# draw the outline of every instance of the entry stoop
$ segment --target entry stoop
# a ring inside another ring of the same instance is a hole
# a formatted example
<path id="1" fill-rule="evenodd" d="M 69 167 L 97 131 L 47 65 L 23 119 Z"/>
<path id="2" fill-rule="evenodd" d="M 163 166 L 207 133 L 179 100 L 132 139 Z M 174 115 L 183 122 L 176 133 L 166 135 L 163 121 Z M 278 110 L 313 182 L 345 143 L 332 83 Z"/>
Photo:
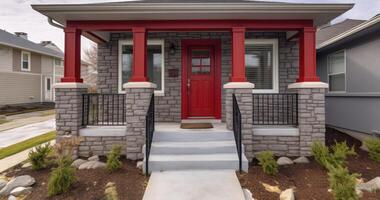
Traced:
<path id="1" fill-rule="evenodd" d="M 200 130 L 183 130 L 173 130 L 155 131 L 149 159 L 149 172 L 187 170 L 235 170 L 235 171 L 239 170 L 239 160 L 233 133 L 232 131 L 224 130 L 208 130 L 204 129 Z M 242 161 L 242 169 L 247 172 L 248 170 L 248 161 L 243 152 Z"/>

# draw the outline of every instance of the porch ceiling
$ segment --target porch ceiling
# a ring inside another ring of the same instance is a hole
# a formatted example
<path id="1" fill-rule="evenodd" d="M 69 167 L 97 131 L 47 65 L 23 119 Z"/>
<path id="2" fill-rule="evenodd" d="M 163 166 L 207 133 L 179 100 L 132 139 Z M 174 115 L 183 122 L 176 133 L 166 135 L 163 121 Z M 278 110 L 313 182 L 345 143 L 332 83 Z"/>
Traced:
<path id="1" fill-rule="evenodd" d="M 209 3 L 199 3 L 199 1 L 190 1 L 190 3 L 182 1 L 176 0 L 174 1 L 164 1 L 169 3 L 155 3 L 151 1 L 142 1 L 109 3 L 87 4 L 61 4 L 39 5 L 32 5 L 33 9 L 54 20 L 63 25 L 66 25 L 66 21 L 97 20 L 194 20 L 201 19 L 224 20 L 228 19 L 232 20 L 241 19 L 284 20 L 288 19 L 295 20 L 313 20 L 315 26 L 325 24 L 353 7 L 353 4 L 314 4 L 292 3 L 267 2 L 253 1 L 232 1 L 220 0 Z"/>

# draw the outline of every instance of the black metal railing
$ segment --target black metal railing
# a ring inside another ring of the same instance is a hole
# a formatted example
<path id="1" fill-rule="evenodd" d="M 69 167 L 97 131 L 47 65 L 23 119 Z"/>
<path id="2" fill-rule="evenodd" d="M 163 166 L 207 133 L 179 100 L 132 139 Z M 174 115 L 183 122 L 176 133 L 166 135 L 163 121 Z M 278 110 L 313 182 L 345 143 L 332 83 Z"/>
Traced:
<path id="1" fill-rule="evenodd" d="M 87 94 L 83 94 L 83 104 L 82 125 L 85 126 L 89 125 L 96 126 L 118 126 L 126 124 L 125 98 L 125 94 L 108 94 L 91 93 Z"/>
<path id="2" fill-rule="evenodd" d="M 237 149 L 238 156 L 239 160 L 239 172 L 242 172 L 242 145 L 241 126 L 241 115 L 240 111 L 236 98 L 235 94 L 233 94 L 233 131 L 236 145 Z"/>
<path id="3" fill-rule="evenodd" d="M 286 93 L 282 94 L 253 94 L 253 125 L 291 125 L 296 126 L 298 123 L 298 95 L 295 93 Z"/>
<path id="4" fill-rule="evenodd" d="M 153 136 L 155 128 L 155 116 L 154 99 L 154 95 L 152 95 L 149 106 L 146 116 L 146 137 L 145 156 L 145 174 L 148 175 L 149 173 L 149 159 L 151 147 L 153 139 Z"/>

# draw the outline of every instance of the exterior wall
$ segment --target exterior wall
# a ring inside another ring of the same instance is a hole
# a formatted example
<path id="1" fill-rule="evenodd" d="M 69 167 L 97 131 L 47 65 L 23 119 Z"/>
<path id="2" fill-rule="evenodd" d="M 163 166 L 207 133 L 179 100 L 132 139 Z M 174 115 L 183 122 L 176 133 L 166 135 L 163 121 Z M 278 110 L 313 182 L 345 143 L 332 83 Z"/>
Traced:
<path id="1" fill-rule="evenodd" d="M 222 59 L 222 73 L 221 80 L 222 86 L 228 82 L 231 69 L 231 34 L 227 32 L 205 32 L 199 33 L 195 32 L 167 33 L 148 33 L 148 39 L 164 39 L 165 43 L 165 92 L 164 96 L 156 96 L 156 120 L 162 122 L 179 122 L 181 119 L 181 39 L 221 39 Z M 121 40 L 131 39 L 131 33 L 112 33 L 110 42 L 98 45 L 98 77 L 97 88 L 99 93 L 118 93 L 118 41 Z M 298 43 L 293 41 L 286 41 L 286 32 L 249 32 L 245 35 L 247 39 L 258 38 L 265 39 L 274 38 L 278 38 L 279 48 L 279 91 L 282 93 L 287 92 L 287 87 L 290 83 L 294 83 L 298 76 Z M 225 92 L 222 88 L 222 120 L 225 121 Z M 178 77 L 169 77 L 168 72 L 169 69 L 178 69 L 179 72 Z M 176 48 L 174 55 L 169 53 L 170 44 L 174 44 Z"/>
<path id="2" fill-rule="evenodd" d="M 21 71 L 21 54 L 22 50 L 18 49 L 13 49 L 13 71 L 17 72 L 36 73 L 41 73 L 41 56 L 42 55 L 31 52 L 31 71 Z"/>
<path id="3" fill-rule="evenodd" d="M 328 82 L 327 73 L 327 57 L 330 53 L 342 50 L 346 50 L 346 92 L 342 93 L 327 93 L 326 98 L 326 124 L 351 130 L 367 133 L 372 133 L 373 130 L 380 130 L 379 119 L 380 81 L 380 74 L 379 67 L 380 59 L 379 55 L 380 49 L 380 40 L 379 31 L 365 36 L 345 44 L 335 47 L 323 52 L 319 52 L 317 62 L 318 66 L 317 71 L 323 82 Z"/>
<path id="4" fill-rule="evenodd" d="M 0 72 L 11 72 L 12 70 L 13 55 L 13 51 L 12 48 L 2 45 L 0 45 Z"/>
<path id="5" fill-rule="evenodd" d="M 126 137 L 116 136 L 118 137 L 100 137 L 92 136 L 90 137 L 80 137 L 82 138 L 82 142 L 80 144 L 78 148 L 78 156 L 87 157 L 89 157 L 93 155 L 99 155 L 104 156 L 108 154 L 112 149 L 115 145 L 121 146 L 122 148 L 121 154 L 126 156 Z"/>
<path id="6" fill-rule="evenodd" d="M 273 151 L 275 155 L 282 156 L 299 156 L 300 154 L 300 137 L 298 136 L 260 136 L 254 135 L 253 138 L 253 151 L 256 153 L 262 151 L 269 150 Z"/>
<path id="7" fill-rule="evenodd" d="M 13 72 L 0 72 L 0 105 L 15 104 L 29 103 L 40 102 L 41 100 L 41 75 L 39 74 L 24 73 L 20 72 L 19 73 Z"/>

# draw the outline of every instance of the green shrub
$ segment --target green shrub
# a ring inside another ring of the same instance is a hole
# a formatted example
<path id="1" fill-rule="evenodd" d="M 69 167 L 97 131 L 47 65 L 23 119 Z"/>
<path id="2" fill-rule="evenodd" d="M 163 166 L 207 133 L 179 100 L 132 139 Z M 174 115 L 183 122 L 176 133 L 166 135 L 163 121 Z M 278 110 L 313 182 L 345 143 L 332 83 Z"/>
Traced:
<path id="1" fill-rule="evenodd" d="M 369 152 L 369 157 L 374 160 L 378 162 L 380 162 L 380 138 L 369 138 L 364 140 L 364 145 L 368 148 Z"/>
<path id="2" fill-rule="evenodd" d="M 42 169 L 47 167 L 47 158 L 49 154 L 52 150 L 50 143 L 46 143 L 48 144 L 36 146 L 35 149 L 30 151 L 28 155 L 30 161 L 32 165 L 32 169 L 37 170 Z"/>
<path id="3" fill-rule="evenodd" d="M 68 191 L 73 183 L 74 183 L 76 179 L 75 176 L 75 168 L 74 168 L 69 165 L 65 164 L 67 162 L 62 162 L 58 167 L 53 169 L 49 177 L 48 184 L 48 195 L 51 196 L 64 193 Z"/>
<path id="4" fill-rule="evenodd" d="M 314 141 L 311 147 L 312 151 L 312 155 L 313 155 L 316 162 L 325 167 L 326 167 L 330 156 L 328 147 L 327 147 L 319 141 Z"/>
<path id="5" fill-rule="evenodd" d="M 114 146 L 111 151 L 107 156 L 107 160 L 106 165 L 107 170 L 111 172 L 116 171 L 116 170 L 121 168 L 122 166 L 122 164 L 120 160 L 120 156 L 122 147 L 120 146 Z"/>
<path id="6" fill-rule="evenodd" d="M 260 165 L 261 165 L 264 172 L 265 173 L 270 175 L 274 175 L 278 173 L 278 165 L 276 161 L 272 152 L 270 151 L 263 151 L 257 155 L 257 159 L 258 159 Z"/>
<path id="7" fill-rule="evenodd" d="M 329 171 L 328 176 L 329 184 L 333 194 L 334 200 L 358 200 L 359 198 L 358 194 L 357 194 L 355 189 L 356 185 L 356 179 L 360 176 L 357 174 L 350 174 L 347 168 L 339 166 L 340 167 L 329 167 Z"/>

